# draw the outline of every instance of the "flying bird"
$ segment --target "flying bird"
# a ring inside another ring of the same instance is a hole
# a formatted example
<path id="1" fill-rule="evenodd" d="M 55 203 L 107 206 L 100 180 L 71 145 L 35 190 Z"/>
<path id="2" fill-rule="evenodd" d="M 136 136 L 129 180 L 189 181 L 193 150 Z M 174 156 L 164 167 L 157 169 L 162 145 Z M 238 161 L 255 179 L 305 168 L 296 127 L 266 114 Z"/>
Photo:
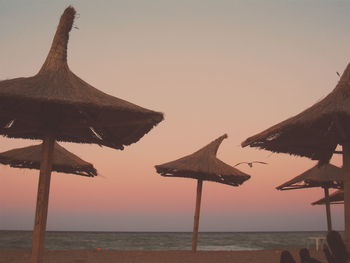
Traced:
<path id="1" fill-rule="evenodd" d="M 253 167 L 253 163 L 265 164 L 269 164 L 268 163 L 259 161 L 253 161 L 251 162 L 242 162 L 238 163 L 235 165 L 233 166 L 235 167 L 241 164 L 246 164 L 250 167 Z"/>
<path id="2" fill-rule="evenodd" d="M 338 72 L 335 73 L 340 77 L 340 73 Z"/>

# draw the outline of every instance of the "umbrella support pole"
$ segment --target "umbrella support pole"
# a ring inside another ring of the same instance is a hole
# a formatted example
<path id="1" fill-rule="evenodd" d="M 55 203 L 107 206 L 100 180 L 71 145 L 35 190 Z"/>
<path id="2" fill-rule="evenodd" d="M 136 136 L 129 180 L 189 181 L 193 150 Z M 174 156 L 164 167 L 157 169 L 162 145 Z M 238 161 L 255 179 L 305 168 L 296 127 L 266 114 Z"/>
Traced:
<path id="1" fill-rule="evenodd" d="M 203 180 L 198 180 L 197 183 L 197 188 L 196 203 L 194 219 L 194 224 L 192 238 L 192 251 L 195 252 L 196 252 L 197 248 L 198 232 L 199 228 L 199 224 L 200 210 L 201 202 L 202 190 Z"/>
<path id="2" fill-rule="evenodd" d="M 332 231 L 332 225 L 331 216 L 331 212 L 329 196 L 329 189 L 328 187 L 324 187 L 325 201 L 326 212 L 327 222 L 327 228 L 328 232 Z"/>
<path id="3" fill-rule="evenodd" d="M 33 234 L 32 239 L 32 248 L 31 263 L 42 263 L 43 261 L 44 244 L 46 227 L 48 208 L 49 194 L 51 174 L 53 154 L 55 140 L 55 136 L 46 136 L 43 141 L 42 148 L 39 180 L 37 198 L 35 218 Z"/>
<path id="4" fill-rule="evenodd" d="M 345 241 L 347 245 L 348 248 L 350 248 L 350 144 L 349 142 L 345 142 L 342 146 L 343 150 L 343 160 L 344 180 L 344 216 L 345 222 L 344 220 L 345 226 Z"/>

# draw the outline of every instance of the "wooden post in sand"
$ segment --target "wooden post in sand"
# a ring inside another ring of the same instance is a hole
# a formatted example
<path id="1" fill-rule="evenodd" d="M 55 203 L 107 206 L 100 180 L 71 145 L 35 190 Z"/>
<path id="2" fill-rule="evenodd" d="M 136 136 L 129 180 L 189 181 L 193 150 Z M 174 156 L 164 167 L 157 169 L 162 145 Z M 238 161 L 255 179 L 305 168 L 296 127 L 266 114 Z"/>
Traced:
<path id="1" fill-rule="evenodd" d="M 203 180 L 216 182 L 232 186 L 238 186 L 250 178 L 250 176 L 223 162 L 216 157 L 217 152 L 222 141 L 227 138 L 227 134 L 224 134 L 204 147 L 194 153 L 181 158 L 174 161 L 155 166 L 157 173 L 163 176 L 170 177 L 184 177 L 197 179 L 196 203 L 194 217 L 194 223 L 192 237 L 192 250 L 194 253 L 197 249 L 197 244 L 199 224 L 202 190 Z"/>
<path id="2" fill-rule="evenodd" d="M 55 140 L 55 136 L 48 136 L 44 138 L 42 148 L 42 155 L 41 159 L 39 180 L 38 187 L 37 200 L 34 227 L 32 241 L 32 248 L 31 263 L 42 263 L 43 261 L 44 244 L 46 227 L 48 208 L 49 195 L 51 174 L 52 166 L 53 153 Z"/>
<path id="3" fill-rule="evenodd" d="M 348 248 L 350 247 L 350 143 L 345 141 L 342 145 L 343 151 L 343 161 L 344 181 L 344 212 L 345 222 L 344 220 L 345 226 L 345 241 Z"/>
<path id="4" fill-rule="evenodd" d="M 200 208 L 201 204 L 202 188 L 203 180 L 198 179 L 197 184 L 196 206 L 195 208 L 194 223 L 192 239 L 192 251 L 195 252 L 196 252 L 197 248 L 198 232 L 199 226 Z"/>
<path id="5" fill-rule="evenodd" d="M 331 212 L 329 196 L 329 189 L 328 187 L 324 187 L 325 201 L 326 212 L 327 220 L 327 228 L 328 232 L 332 231 L 332 225 L 331 216 Z"/>

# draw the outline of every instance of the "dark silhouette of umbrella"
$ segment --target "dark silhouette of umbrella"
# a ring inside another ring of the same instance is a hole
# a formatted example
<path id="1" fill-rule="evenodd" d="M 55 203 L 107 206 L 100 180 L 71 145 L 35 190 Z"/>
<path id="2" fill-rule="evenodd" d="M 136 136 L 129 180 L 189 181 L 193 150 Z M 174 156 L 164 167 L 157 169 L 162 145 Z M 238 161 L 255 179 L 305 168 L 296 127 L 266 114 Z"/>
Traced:
<path id="1" fill-rule="evenodd" d="M 324 190 L 325 198 L 327 223 L 327 227 L 328 231 L 332 231 L 332 226 L 330 205 L 329 196 L 329 188 L 334 188 L 339 189 L 343 187 L 344 175 L 343 177 L 342 169 L 338 167 L 331 164 L 326 164 L 321 166 L 317 165 L 288 181 L 275 188 L 281 190 L 306 189 L 304 188 L 322 187 Z"/>
<path id="2" fill-rule="evenodd" d="M 343 204 L 344 202 L 344 191 L 342 190 L 338 190 L 333 193 L 329 195 L 329 203 L 332 204 Z M 322 198 L 312 203 L 312 205 L 325 205 L 326 203 L 326 198 Z"/>
<path id="3" fill-rule="evenodd" d="M 196 252 L 198 233 L 201 198 L 203 181 L 211 181 L 229 185 L 232 186 L 238 186 L 250 178 L 250 176 L 223 162 L 216 157 L 217 152 L 220 145 L 227 135 L 225 134 L 199 150 L 192 154 L 176 160 L 174 161 L 155 166 L 157 173 L 163 176 L 170 177 L 180 177 L 197 179 L 197 189 L 196 204 L 192 242 L 192 250 Z"/>
<path id="4" fill-rule="evenodd" d="M 15 138 L 42 139 L 43 145 L 36 213 L 32 243 L 32 263 L 41 263 L 43 254 L 48 202 L 52 157 L 55 140 L 80 143 L 93 143 L 119 149 L 136 142 L 148 132 L 163 119 L 163 115 L 109 95 L 102 92 L 88 84 L 73 73 L 69 68 L 67 62 L 67 48 L 70 31 L 72 27 L 76 12 L 73 7 L 68 7 L 62 15 L 48 55 L 39 72 L 33 77 L 5 80 L 0 82 L 0 134 L 8 137 Z"/>
<path id="5" fill-rule="evenodd" d="M 328 163 L 334 153 L 341 153 L 343 157 L 344 185 L 344 191 L 345 235 L 346 241 L 350 243 L 350 143 L 350 63 L 342 75 L 334 90 L 323 99 L 299 114 L 271 127 L 270 128 L 247 139 L 242 143 L 242 147 L 249 146 L 268 150 L 273 152 L 284 153 L 307 157 L 313 160 L 319 160 L 320 164 Z M 337 145 L 342 145 L 342 152 L 336 151 Z"/>
<path id="6" fill-rule="evenodd" d="M 97 172 L 91 163 L 85 161 L 80 158 L 67 150 L 63 147 L 56 143 L 55 143 L 53 152 L 52 171 L 63 173 L 74 174 L 88 177 L 92 177 L 97 176 Z M 0 153 L 0 163 L 4 165 L 9 165 L 10 167 L 17 168 L 40 169 L 41 158 L 42 154 L 42 144 L 37 145 L 14 149 Z"/>

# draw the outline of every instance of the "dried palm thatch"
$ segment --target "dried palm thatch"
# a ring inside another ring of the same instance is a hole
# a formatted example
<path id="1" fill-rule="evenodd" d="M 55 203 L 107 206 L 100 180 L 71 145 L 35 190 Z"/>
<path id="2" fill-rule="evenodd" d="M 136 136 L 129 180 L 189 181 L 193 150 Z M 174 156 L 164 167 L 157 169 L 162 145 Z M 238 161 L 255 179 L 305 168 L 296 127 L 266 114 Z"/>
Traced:
<path id="1" fill-rule="evenodd" d="M 343 204 L 344 202 L 344 191 L 342 190 L 338 190 L 333 193 L 329 195 L 329 202 L 332 204 Z M 326 203 L 326 199 L 324 198 L 321 199 L 312 203 L 312 205 L 325 205 Z"/>
<path id="2" fill-rule="evenodd" d="M 344 185 L 344 177 L 343 170 L 340 168 L 331 164 L 327 164 L 320 166 L 321 165 L 316 165 L 310 169 L 281 185 L 275 188 L 281 190 L 286 190 L 301 189 L 317 187 L 322 187 L 324 190 L 326 209 L 327 225 L 328 231 L 332 231 L 332 227 L 331 212 L 329 198 L 329 188 L 336 188 L 341 189 Z"/>
<path id="3" fill-rule="evenodd" d="M 93 165 L 83 160 L 77 156 L 67 150 L 63 147 L 56 143 L 55 142 L 53 154 L 52 170 L 57 172 L 73 174 L 84 176 L 92 177 L 97 176 L 97 172 Z M 40 169 L 41 158 L 42 154 L 42 144 L 31 146 L 28 147 L 19 148 L 0 153 L 0 163 L 12 167 L 17 168 Z"/>
<path id="4" fill-rule="evenodd" d="M 343 154 L 344 190 L 345 235 L 346 241 L 350 245 L 350 207 L 350 136 L 348 135 L 350 132 L 350 64 L 348 64 L 338 83 L 332 92 L 323 99 L 299 114 L 273 126 L 266 130 L 253 136 L 248 138 L 242 143 L 242 147 L 250 146 L 268 150 L 275 152 L 307 157 L 314 160 L 318 160 L 320 164 L 328 163 L 334 153 L 339 153 Z M 335 151 L 338 144 L 342 146 L 342 152 Z"/>
<path id="5" fill-rule="evenodd" d="M 32 243 L 32 263 L 43 263 L 44 241 L 46 226 L 53 152 L 55 140 L 81 143 L 93 143 L 117 149 L 123 149 L 125 145 L 129 145 L 136 142 L 141 138 L 163 119 L 163 114 L 143 108 L 128 102 L 103 93 L 90 85 L 71 72 L 67 63 L 67 50 L 69 34 L 72 28 L 76 12 L 73 7 L 68 7 L 62 15 L 48 55 L 39 72 L 33 77 L 15 79 L 0 81 L 0 134 L 12 138 L 43 139 L 42 159 L 41 160 L 37 202 Z"/>
<path id="6" fill-rule="evenodd" d="M 299 175 L 275 188 L 281 190 L 286 190 L 308 188 L 317 187 L 338 188 L 342 188 L 343 186 L 344 177 L 342 169 L 338 167 L 331 164 L 326 164 L 321 166 L 317 165 Z"/>
<path id="7" fill-rule="evenodd" d="M 170 177 L 183 177 L 216 182 L 234 186 L 238 186 L 250 178 L 250 176 L 231 166 L 223 162 L 216 157 L 217 152 L 220 145 L 227 135 L 225 134 L 194 153 L 174 161 L 155 166 L 157 172 L 163 176 Z"/>
<path id="8" fill-rule="evenodd" d="M 49 54 L 39 72 L 34 77 L 20 78 L 0 81 L 0 134 L 13 138 L 43 139 L 48 132 L 54 132 L 56 140 L 81 143 L 94 143 L 118 149 L 123 149 L 124 145 L 135 143 L 163 119 L 163 115 L 101 92 L 78 77 L 69 68 L 67 62 L 67 49 L 69 34 L 73 24 L 76 12 L 73 7 L 68 7 L 64 12 L 60 20 Z"/>
<path id="9" fill-rule="evenodd" d="M 335 88 L 330 94 L 320 101 L 299 114 L 284 121 L 272 127 L 245 140 L 242 144 L 243 147 L 247 146 L 256 147 L 274 152 L 288 153 L 293 155 L 304 156 L 314 160 L 320 160 L 325 163 L 330 159 L 337 145 L 342 143 L 347 139 L 350 129 L 350 63 L 345 70 Z"/>
<path id="10" fill-rule="evenodd" d="M 165 163 L 161 165 L 156 165 L 155 168 L 160 175 L 168 177 L 180 177 L 198 179 L 197 185 L 196 206 L 195 211 L 193 232 L 192 241 L 192 251 L 197 251 L 197 244 L 199 225 L 200 206 L 201 204 L 202 187 L 203 181 L 211 181 L 229 185 L 232 186 L 238 186 L 250 178 L 250 176 L 223 162 L 216 157 L 217 152 L 220 145 L 225 138 L 227 138 L 227 134 L 225 134 L 218 138 L 199 150 L 192 154 L 171 162 Z"/>

